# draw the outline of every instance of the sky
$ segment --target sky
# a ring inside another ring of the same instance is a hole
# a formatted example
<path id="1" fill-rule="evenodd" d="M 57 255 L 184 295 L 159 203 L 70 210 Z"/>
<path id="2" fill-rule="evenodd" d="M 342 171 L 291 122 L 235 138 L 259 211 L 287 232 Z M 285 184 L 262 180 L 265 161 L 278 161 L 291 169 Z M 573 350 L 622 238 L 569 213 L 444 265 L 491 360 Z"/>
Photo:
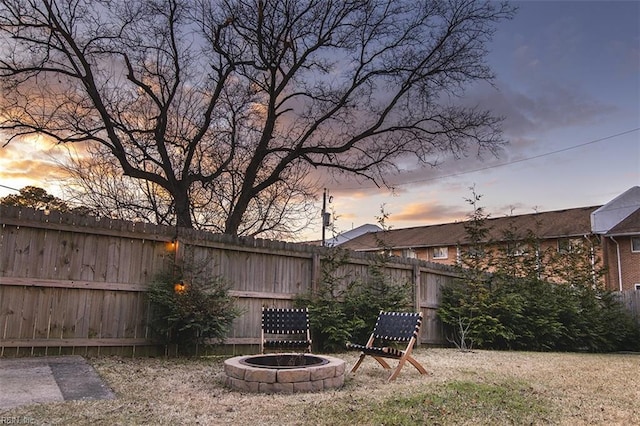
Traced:
<path id="1" fill-rule="evenodd" d="M 474 192 L 481 196 L 479 203 L 491 217 L 605 204 L 631 187 L 640 185 L 640 1 L 533 1 L 511 2 L 519 8 L 514 19 L 499 24 L 487 59 L 496 75 L 493 86 L 477 85 L 469 89 L 466 101 L 490 109 L 497 115 L 504 117 L 504 137 L 508 142 L 498 157 L 487 154 L 446 161 L 435 168 L 404 170 L 398 175 L 388 177 L 395 187 L 391 190 L 366 183 L 338 183 L 329 181 L 326 185 L 330 200 L 328 210 L 333 214 L 334 232 L 346 231 L 364 224 L 377 222 L 382 210 L 387 215 L 385 225 L 394 229 L 464 220 L 473 209 L 467 201 Z M 33 140 L 0 148 L 0 197 L 16 192 L 10 189 L 33 185 L 40 186 L 55 195 L 58 171 L 48 156 L 46 143 Z M 318 222 L 302 234 L 302 239 L 317 240 L 321 237 L 320 214 L 323 194 L 318 194 Z"/>
<path id="2" fill-rule="evenodd" d="M 490 217 L 602 205 L 634 186 L 640 185 L 640 1 L 525 1 L 513 2 L 519 9 L 513 20 L 499 24 L 491 46 L 488 61 L 496 75 L 493 87 L 484 85 L 472 88 L 467 94 L 482 106 L 505 118 L 503 125 L 504 137 L 509 143 L 497 158 L 488 153 L 480 160 L 475 155 L 421 171 L 409 171 L 393 178 L 398 185 L 391 191 L 373 186 L 328 185 L 327 191 L 332 201 L 328 208 L 335 216 L 335 229 L 345 231 L 366 223 L 376 223 L 383 210 L 387 216 L 384 225 L 394 229 L 464 220 L 474 210 L 468 201 L 474 192 L 481 197 L 478 203 Z"/>

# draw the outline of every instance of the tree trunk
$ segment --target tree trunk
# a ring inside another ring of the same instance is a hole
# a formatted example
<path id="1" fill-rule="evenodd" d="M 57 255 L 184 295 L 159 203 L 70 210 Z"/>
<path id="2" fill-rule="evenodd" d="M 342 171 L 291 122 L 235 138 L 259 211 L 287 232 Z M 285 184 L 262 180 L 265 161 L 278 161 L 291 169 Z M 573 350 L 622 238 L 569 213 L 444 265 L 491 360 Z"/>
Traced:
<path id="1" fill-rule="evenodd" d="M 189 228 L 193 228 L 193 224 L 191 216 L 189 198 L 188 194 L 188 190 L 179 186 L 174 192 L 175 213 L 176 217 L 176 226 L 180 227 Z"/>
<path id="2" fill-rule="evenodd" d="M 237 236 L 244 214 L 248 207 L 251 197 L 247 196 L 246 193 L 242 193 L 238 201 L 233 209 L 230 213 L 225 223 L 225 228 L 224 233 L 230 235 Z"/>

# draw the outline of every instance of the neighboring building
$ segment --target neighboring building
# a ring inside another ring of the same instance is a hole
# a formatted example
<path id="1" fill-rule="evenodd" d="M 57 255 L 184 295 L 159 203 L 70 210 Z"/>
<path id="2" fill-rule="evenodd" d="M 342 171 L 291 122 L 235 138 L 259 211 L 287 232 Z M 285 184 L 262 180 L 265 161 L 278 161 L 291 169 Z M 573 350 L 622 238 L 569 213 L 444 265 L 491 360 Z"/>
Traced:
<path id="1" fill-rule="evenodd" d="M 325 245 L 331 247 L 340 245 L 345 243 L 348 241 L 368 233 L 377 232 L 383 229 L 377 225 L 371 224 L 365 224 L 351 230 L 343 232 L 329 239 L 325 243 Z"/>
<path id="2" fill-rule="evenodd" d="M 489 232 L 487 240 L 508 249 L 517 255 L 528 231 L 539 240 L 541 252 L 551 248 L 558 251 L 568 250 L 576 240 L 586 241 L 599 240 L 601 244 L 597 245 L 594 255 L 602 258 L 604 266 L 608 271 L 605 277 L 606 288 L 613 290 L 640 290 L 640 187 L 634 187 L 604 206 L 595 206 L 487 219 L 485 224 Z M 444 224 L 391 230 L 365 234 L 343 243 L 341 247 L 359 251 L 381 251 L 381 245 L 394 255 L 420 259 L 432 262 L 452 265 L 458 262 L 461 252 L 469 243 L 464 221 Z"/>
<path id="3" fill-rule="evenodd" d="M 610 289 L 619 291 L 634 289 L 640 291 L 640 187 L 636 186 L 627 191 L 604 206 L 593 212 L 591 221 L 593 232 L 602 236 L 602 249 L 604 261 L 608 269 L 606 281 Z"/>
<path id="4" fill-rule="evenodd" d="M 324 245 L 328 247 L 332 247 L 340 245 L 345 243 L 350 240 L 358 237 L 365 234 L 370 233 L 374 233 L 382 230 L 382 228 L 377 225 L 371 224 L 365 224 L 360 226 L 344 232 L 338 234 L 326 240 Z M 322 240 L 317 240 L 315 241 L 311 241 L 305 242 L 305 244 L 318 245 L 322 245 Z"/>

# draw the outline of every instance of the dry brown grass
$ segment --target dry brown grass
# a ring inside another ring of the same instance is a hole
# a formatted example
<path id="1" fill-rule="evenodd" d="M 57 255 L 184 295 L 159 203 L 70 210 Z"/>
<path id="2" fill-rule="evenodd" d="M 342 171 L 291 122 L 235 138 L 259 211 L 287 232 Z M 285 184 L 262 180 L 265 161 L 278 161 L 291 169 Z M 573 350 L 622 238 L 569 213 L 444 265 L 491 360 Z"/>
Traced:
<path id="1" fill-rule="evenodd" d="M 394 383 L 386 383 L 386 374 L 373 360 L 368 359 L 354 376 L 348 375 L 343 389 L 319 393 L 284 395 L 245 394 L 228 390 L 223 386 L 224 376 L 221 358 L 181 359 L 153 359 L 95 358 L 88 360 L 118 396 L 115 400 L 89 401 L 74 401 L 31 406 L 0 412 L 0 417 L 15 417 L 32 419 L 38 424 L 90 425 L 183 424 L 224 425 L 244 425 L 359 424 L 379 424 L 365 413 L 377 407 L 384 407 L 382 424 L 406 424 L 401 420 L 392 419 L 396 397 L 420 394 L 425 406 L 411 409 L 417 411 L 430 409 L 429 414 L 418 417 L 421 421 L 436 424 L 504 424 L 623 425 L 640 424 L 640 356 L 632 354 L 574 354 L 478 351 L 463 353 L 453 349 L 419 349 L 414 354 L 431 373 L 422 377 L 408 364 Z M 502 409 L 500 401 L 489 407 L 479 408 L 480 401 L 469 400 L 460 405 L 449 404 L 444 388 L 461 383 L 508 387 L 527 406 L 510 411 Z M 357 353 L 335 355 L 345 359 L 348 368 L 355 361 Z M 443 396 L 439 406 L 432 405 Z"/>

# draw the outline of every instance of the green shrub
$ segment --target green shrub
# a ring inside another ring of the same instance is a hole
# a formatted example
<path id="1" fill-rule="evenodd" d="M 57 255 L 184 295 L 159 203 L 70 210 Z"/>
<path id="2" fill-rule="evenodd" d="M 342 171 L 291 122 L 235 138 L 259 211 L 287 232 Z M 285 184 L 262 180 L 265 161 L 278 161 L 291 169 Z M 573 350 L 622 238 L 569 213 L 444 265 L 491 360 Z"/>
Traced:
<path id="1" fill-rule="evenodd" d="M 586 286 L 574 287 L 564 284 L 552 284 L 533 279 L 494 277 L 487 295 L 480 301 L 474 294 L 474 287 L 465 282 L 458 282 L 443 289 L 442 302 L 437 312 L 445 327 L 445 331 L 452 341 L 460 343 L 460 322 L 468 325 L 465 336 L 467 340 L 466 345 L 489 349 L 506 349 L 544 351 L 573 351 L 606 352 L 640 349 L 640 328 L 618 299 L 614 293 L 593 289 Z"/>
<path id="2" fill-rule="evenodd" d="M 638 350 L 640 343 L 640 327 L 613 293 L 604 290 L 603 277 L 605 271 L 595 253 L 599 242 L 597 238 L 585 238 L 573 242 L 568 250 L 542 249 L 536 230 L 507 229 L 500 239 L 500 250 L 490 250 L 492 243 L 487 221 L 488 217 L 478 203 L 480 196 L 474 193 L 468 202 L 475 208 L 465 225 L 469 248 L 460 252 L 460 279 L 444 288 L 438 314 L 444 325 L 447 338 L 461 348 L 478 347 L 496 349 L 503 349 L 607 352 L 625 350 Z M 548 281 L 558 281 L 562 284 L 554 284 Z"/>
<path id="3" fill-rule="evenodd" d="M 442 296 L 437 313 L 444 326 L 444 332 L 447 340 L 462 349 L 470 349 L 475 346 L 480 348 L 497 346 L 501 347 L 508 346 L 515 337 L 507 334 L 508 329 L 502 326 L 499 328 L 495 327 L 499 322 L 491 313 L 488 302 L 491 295 L 488 283 L 484 287 L 486 292 L 481 299 L 477 293 L 478 285 L 462 280 L 455 280 L 453 283 L 442 288 Z M 511 300 L 509 312 L 515 317 L 521 316 L 523 302 L 516 296 Z"/>
<path id="4" fill-rule="evenodd" d="M 397 312 L 410 310 L 412 306 L 411 301 L 411 284 L 407 282 L 394 282 L 384 273 L 384 264 L 375 263 L 368 268 L 368 277 L 364 280 L 357 280 L 348 286 L 342 303 L 342 307 L 351 326 L 350 330 L 349 341 L 364 344 L 368 339 L 374 327 L 380 311 L 392 311 Z"/>
<path id="5" fill-rule="evenodd" d="M 384 272 L 384 258 L 380 258 L 369 267 L 367 277 L 363 279 L 351 279 L 351 277 L 339 275 L 340 267 L 349 259 L 346 251 L 335 248 L 329 252 L 323 263 L 322 278 L 316 291 L 304 294 L 296 298 L 295 305 L 299 307 L 308 307 L 312 332 L 314 350 L 322 352 L 339 352 L 345 350 L 345 346 L 348 341 L 365 344 L 372 330 L 380 311 L 407 311 L 411 306 L 411 288 L 409 283 L 394 283 Z"/>
<path id="6" fill-rule="evenodd" d="M 177 345 L 178 351 L 185 354 L 197 353 L 199 346 L 223 341 L 230 328 L 233 321 L 239 314 L 234 300 L 228 293 L 228 284 L 221 278 L 217 277 L 206 279 L 194 278 L 186 284 L 183 291 L 176 291 L 174 285 L 182 279 L 171 275 L 164 275 L 156 278 L 149 287 L 148 296 L 151 306 L 152 317 L 151 326 L 163 343 Z"/>
<path id="7" fill-rule="evenodd" d="M 602 308 L 600 311 L 599 323 L 607 325 L 603 332 L 603 338 L 606 343 L 610 347 L 609 351 L 640 351 L 640 326 L 633 317 L 629 310 L 627 310 L 620 300 L 618 295 L 612 292 L 606 292 L 601 295 L 600 304 Z"/>

